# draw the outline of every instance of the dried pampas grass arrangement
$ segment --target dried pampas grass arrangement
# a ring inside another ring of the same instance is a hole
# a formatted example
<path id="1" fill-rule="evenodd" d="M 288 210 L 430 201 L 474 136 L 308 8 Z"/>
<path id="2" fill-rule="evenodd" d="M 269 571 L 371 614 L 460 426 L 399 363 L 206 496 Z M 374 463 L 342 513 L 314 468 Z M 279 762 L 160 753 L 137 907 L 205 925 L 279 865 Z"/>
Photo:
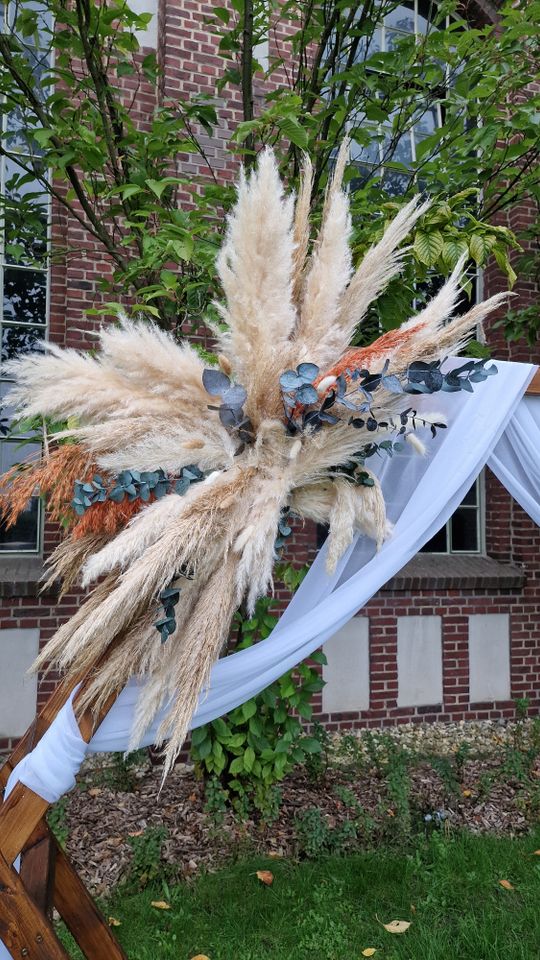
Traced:
<path id="1" fill-rule="evenodd" d="M 294 516 L 329 523 L 328 570 L 332 570 L 358 530 L 380 545 L 389 533 L 382 490 L 366 463 L 373 455 L 390 453 L 405 438 L 421 453 L 425 448 L 415 431 L 445 426 L 436 416 L 420 418 L 414 412 L 414 394 L 469 388 L 496 371 L 479 360 L 447 373 L 441 363 L 465 344 L 473 326 L 500 303 L 496 297 L 448 323 L 458 297 L 464 264 L 460 262 L 445 285 L 422 312 L 364 349 L 350 349 L 350 338 L 372 302 L 403 266 L 403 242 L 428 205 L 415 200 L 405 206 L 355 270 L 351 261 L 349 202 L 342 186 L 347 144 L 341 149 L 327 193 L 318 237 L 310 237 L 311 163 L 306 158 L 298 199 L 286 195 L 272 151 L 263 152 L 253 173 L 242 176 L 217 267 L 226 300 L 219 307 L 227 331 L 218 333 L 219 366 L 207 368 L 190 344 L 179 344 L 153 325 L 126 320 L 102 330 L 95 357 L 45 344 L 45 354 L 33 354 L 8 364 L 16 384 L 9 399 L 25 416 L 69 418 L 70 427 L 56 437 L 56 446 L 47 458 L 11 475 L 0 504 L 4 516 L 12 523 L 36 487 L 46 496 L 54 517 L 67 519 L 72 529 L 49 561 L 49 577 L 98 585 L 74 617 L 52 638 L 35 665 L 51 664 L 74 675 L 101 662 L 87 698 L 98 705 L 135 675 L 146 677 L 132 738 L 133 746 L 161 707 L 170 705 L 159 734 L 166 747 L 166 770 L 175 760 L 211 670 L 226 641 L 235 610 L 243 602 L 251 612 L 257 599 L 271 587 L 274 562 Z"/>

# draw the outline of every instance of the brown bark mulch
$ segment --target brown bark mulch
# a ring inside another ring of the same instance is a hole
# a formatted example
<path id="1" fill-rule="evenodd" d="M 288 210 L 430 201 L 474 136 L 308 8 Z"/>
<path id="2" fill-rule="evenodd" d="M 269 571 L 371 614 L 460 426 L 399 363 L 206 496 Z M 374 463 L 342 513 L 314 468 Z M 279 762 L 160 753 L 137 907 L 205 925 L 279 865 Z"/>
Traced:
<path id="1" fill-rule="evenodd" d="M 409 760 L 401 773 L 396 773 L 400 754 L 378 760 L 355 754 L 354 762 L 330 752 L 330 764 L 314 781 L 303 768 L 297 768 L 281 783 L 282 803 L 276 822 L 267 825 L 255 818 L 242 821 L 228 811 L 216 822 L 205 809 L 204 787 L 189 764 L 178 764 L 161 788 L 161 769 L 145 760 L 134 770 L 128 790 L 112 764 L 83 770 L 78 784 L 56 816 L 56 823 L 67 836 L 66 848 L 87 885 L 97 895 L 105 894 L 128 876 L 133 853 L 130 838 L 143 836 L 154 828 L 164 828 L 162 858 L 173 876 L 191 877 L 201 870 L 214 870 L 227 861 L 248 854 L 295 857 L 305 855 L 305 834 L 297 823 L 311 810 L 318 810 L 324 829 L 333 837 L 347 821 L 354 823 L 355 838 L 345 839 L 341 847 L 407 840 L 412 833 L 441 829 L 451 831 L 460 829 L 511 836 L 526 832 L 537 822 L 540 803 L 540 763 L 537 757 L 529 766 L 527 776 L 513 770 L 508 758 L 520 761 L 520 751 L 511 747 L 513 732 L 488 731 L 476 738 L 479 755 L 455 764 L 456 739 L 451 740 L 451 732 L 426 742 L 417 731 L 392 734 L 393 739 L 406 744 Z M 426 759 L 426 753 L 451 758 L 441 770 L 436 760 Z M 411 760 L 411 746 L 421 738 L 422 752 Z"/>

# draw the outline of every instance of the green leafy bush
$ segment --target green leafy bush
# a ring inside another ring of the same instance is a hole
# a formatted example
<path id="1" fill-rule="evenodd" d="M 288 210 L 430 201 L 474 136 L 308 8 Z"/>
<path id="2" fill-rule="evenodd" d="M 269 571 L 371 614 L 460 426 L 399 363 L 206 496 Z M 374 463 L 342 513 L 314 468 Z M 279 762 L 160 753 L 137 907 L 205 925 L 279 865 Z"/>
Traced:
<path id="1" fill-rule="evenodd" d="M 313 709 L 310 701 L 314 693 L 320 691 L 324 683 L 315 665 L 326 662 L 321 651 L 314 653 L 310 663 L 303 663 L 293 670 L 286 673 L 258 695 L 224 716 L 194 730 L 192 736 L 191 754 L 199 773 L 206 778 L 218 778 L 223 794 L 218 805 L 221 811 L 223 798 L 243 818 L 255 810 L 266 822 L 275 819 L 278 813 L 281 797 L 277 785 L 294 767 L 322 750 L 320 739 L 305 734 L 302 721 L 311 721 Z M 257 604 L 254 616 L 248 620 L 239 613 L 236 618 L 237 636 L 236 650 L 245 648 L 269 635 L 278 618 L 269 612 L 273 599 L 264 597 Z M 277 573 L 292 590 L 298 585 L 306 571 L 284 566 Z M 215 808 L 216 779 L 211 786 L 212 800 L 210 807 Z"/>

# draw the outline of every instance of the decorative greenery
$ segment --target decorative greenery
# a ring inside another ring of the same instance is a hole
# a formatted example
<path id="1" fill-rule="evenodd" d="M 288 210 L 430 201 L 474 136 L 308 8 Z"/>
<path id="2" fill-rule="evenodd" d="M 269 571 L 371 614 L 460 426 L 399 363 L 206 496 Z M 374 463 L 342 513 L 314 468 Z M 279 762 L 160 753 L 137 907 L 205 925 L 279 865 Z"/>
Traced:
<path id="1" fill-rule="evenodd" d="M 100 475 L 95 475 L 90 482 L 76 481 L 72 506 L 78 515 L 83 515 L 88 508 L 95 504 L 104 502 L 108 499 L 119 504 L 125 499 L 131 502 L 137 499 L 147 502 L 152 498 L 159 499 L 171 492 L 181 495 L 185 494 L 191 485 L 202 481 L 206 475 L 195 465 L 191 464 L 182 468 L 177 477 L 170 477 L 161 469 L 150 472 L 141 472 L 134 470 L 126 470 L 115 477 L 111 484 L 104 481 Z"/>
<path id="2" fill-rule="evenodd" d="M 251 422 L 244 413 L 243 406 L 247 398 L 246 388 L 238 384 L 233 384 L 228 376 L 216 368 L 210 368 L 203 371 L 203 384 L 207 392 L 213 396 L 220 396 L 223 403 L 218 407 L 209 404 L 209 409 L 218 410 L 221 423 L 242 442 L 235 455 L 240 454 L 244 449 L 246 443 L 254 443 L 255 435 Z"/>
<path id="3" fill-rule="evenodd" d="M 163 606 L 164 612 L 163 616 L 154 624 L 160 634 L 162 645 L 175 632 L 176 628 L 175 607 L 179 600 L 180 596 L 180 587 L 170 587 L 160 592 L 159 599 Z"/>

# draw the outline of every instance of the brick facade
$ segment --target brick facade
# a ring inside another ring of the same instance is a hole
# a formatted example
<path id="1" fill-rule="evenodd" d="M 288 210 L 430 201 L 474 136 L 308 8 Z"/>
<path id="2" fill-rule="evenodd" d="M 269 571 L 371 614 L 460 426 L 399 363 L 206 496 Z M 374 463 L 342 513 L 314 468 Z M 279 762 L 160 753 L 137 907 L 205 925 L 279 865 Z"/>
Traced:
<path id="1" fill-rule="evenodd" d="M 486 553 L 492 564 L 471 569 L 458 557 L 436 558 L 431 579 L 419 579 L 418 567 L 393 580 L 360 613 L 369 619 L 370 708 L 346 713 L 323 713 L 321 698 L 316 701 L 316 713 L 330 728 L 385 725 L 408 721 L 437 720 L 512 716 L 514 709 L 512 698 L 528 697 L 531 711 L 538 712 L 540 705 L 540 639 L 538 625 L 540 610 L 540 531 L 489 473 L 486 479 Z M 85 316 L 86 309 L 99 303 L 98 281 L 112 269 L 90 238 L 59 209 L 53 210 L 53 240 L 73 251 L 65 262 L 52 265 L 49 334 L 54 343 L 86 349 L 93 343 L 91 333 L 99 323 Z M 164 74 L 159 95 L 163 101 L 177 99 L 181 92 L 214 94 L 214 82 L 221 68 L 216 43 L 204 21 L 211 5 L 201 0 L 160 0 L 158 15 L 158 58 Z M 442 702 L 398 708 L 397 618 L 429 614 L 441 617 L 443 692 Z M 506 701 L 473 703 L 469 694 L 468 631 L 469 615 L 510 613 L 511 695 Z M 74 589 L 59 603 L 54 595 L 39 596 L 33 579 L 22 573 L 17 560 L 0 560 L 1 599 L 0 604 L 0 629 L 38 627 L 43 644 L 63 621 L 77 610 L 82 593 Z M 239 162 L 225 147 L 235 122 L 241 119 L 240 100 L 232 96 L 222 112 L 223 124 L 216 139 L 201 141 L 219 177 L 232 181 Z M 497 330 L 489 332 L 495 358 L 540 361 L 524 344 L 508 345 Z M 315 555 L 315 529 L 309 525 L 295 534 L 295 557 L 301 562 Z M 144 84 L 137 94 L 138 119 L 143 124 L 154 104 L 155 92 Z M 521 230 L 531 219 L 535 211 L 526 204 L 508 214 L 509 226 Z M 487 296 L 505 287 L 504 280 L 492 266 L 485 273 L 483 293 Z M 59 531 L 46 523 L 44 541 L 45 555 L 58 543 Z M 188 174 L 204 173 L 205 163 L 202 157 L 193 157 L 181 168 Z M 55 684 L 53 675 L 39 683 L 38 706 L 46 700 Z M 516 290 L 525 305 L 538 294 L 527 283 L 517 281 Z M 10 741 L 0 739 L 0 750 L 11 746 Z M 280 590 L 277 599 L 286 599 Z"/>

